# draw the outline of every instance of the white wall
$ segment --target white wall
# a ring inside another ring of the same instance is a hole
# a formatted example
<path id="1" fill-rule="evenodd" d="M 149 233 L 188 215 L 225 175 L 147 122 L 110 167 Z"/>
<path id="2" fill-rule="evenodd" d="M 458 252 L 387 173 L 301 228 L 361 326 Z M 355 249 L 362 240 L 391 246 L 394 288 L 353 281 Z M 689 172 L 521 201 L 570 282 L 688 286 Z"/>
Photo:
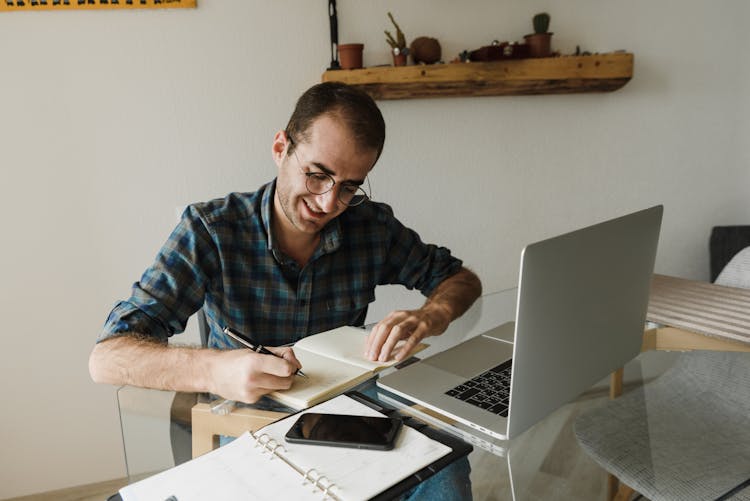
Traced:
<path id="1" fill-rule="evenodd" d="M 252 190 L 275 175 L 269 149 L 274 132 L 284 126 L 297 95 L 319 79 L 330 58 L 325 1 L 200 0 L 196 10 L 1 13 L 0 18 L 0 208 L 3 214 L 0 302 L 5 333 L 0 359 L 0 394 L 5 395 L 0 422 L 0 499 L 125 475 L 114 388 L 90 383 L 86 357 L 113 302 L 125 296 L 171 230 L 176 207 L 239 190 Z M 483 278 L 486 293 L 514 285 L 519 252 L 524 243 L 660 202 L 667 207 L 656 271 L 697 279 L 708 278 L 707 239 L 712 225 L 749 223 L 750 149 L 743 140 L 750 133 L 748 4 L 742 0 L 715 2 L 692 0 L 605 2 L 593 0 L 550 1 L 346 0 L 339 1 L 340 41 L 364 41 L 366 66 L 389 62 L 382 29 L 391 29 L 385 13 L 391 9 L 409 38 L 428 34 L 441 40 L 445 59 L 496 39 L 518 39 L 530 30 L 530 16 L 545 9 L 552 14 L 553 46 L 560 51 L 627 49 L 635 54 L 635 77 L 615 93 L 553 96 L 464 98 L 381 102 L 388 126 L 387 147 L 371 180 L 376 198 L 391 203 L 404 222 L 418 229 L 426 240 L 446 244 Z"/>

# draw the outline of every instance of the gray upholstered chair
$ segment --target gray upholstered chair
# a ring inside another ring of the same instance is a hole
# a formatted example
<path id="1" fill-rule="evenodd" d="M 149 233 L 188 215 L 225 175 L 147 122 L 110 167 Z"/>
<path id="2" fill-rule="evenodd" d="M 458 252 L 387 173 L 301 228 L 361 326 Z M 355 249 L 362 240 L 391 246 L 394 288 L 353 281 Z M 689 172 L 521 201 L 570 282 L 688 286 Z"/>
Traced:
<path id="1" fill-rule="evenodd" d="M 750 353 L 696 351 L 683 353 L 672 367 L 656 379 L 580 416 L 575 423 L 575 434 L 581 446 L 600 466 L 619 479 L 621 490 L 607 494 L 616 499 L 628 499 L 636 491 L 652 501 L 667 500 L 750 500 Z M 717 277 L 717 284 L 737 287 L 750 283 L 750 247 L 738 252 Z"/>
<path id="2" fill-rule="evenodd" d="M 721 285 L 750 289 L 750 245 L 737 253 L 724 268 L 718 276 L 715 283 Z"/>
<path id="3" fill-rule="evenodd" d="M 575 422 L 576 437 L 584 450 L 600 465 L 623 483 L 652 500 L 680 500 L 750 499 L 750 353 L 696 351 L 683 353 L 674 365 L 657 379 L 582 415 Z"/>

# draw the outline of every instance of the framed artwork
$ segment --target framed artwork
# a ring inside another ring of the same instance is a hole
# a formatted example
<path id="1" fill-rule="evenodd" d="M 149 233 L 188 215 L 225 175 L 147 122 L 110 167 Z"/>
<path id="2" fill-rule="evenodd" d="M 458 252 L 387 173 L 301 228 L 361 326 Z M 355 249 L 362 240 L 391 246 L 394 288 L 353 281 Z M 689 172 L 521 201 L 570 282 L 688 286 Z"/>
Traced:
<path id="1" fill-rule="evenodd" d="M 165 8 L 195 8 L 197 0 L 0 0 L 0 11 L 57 10 L 96 9 L 142 9 Z"/>

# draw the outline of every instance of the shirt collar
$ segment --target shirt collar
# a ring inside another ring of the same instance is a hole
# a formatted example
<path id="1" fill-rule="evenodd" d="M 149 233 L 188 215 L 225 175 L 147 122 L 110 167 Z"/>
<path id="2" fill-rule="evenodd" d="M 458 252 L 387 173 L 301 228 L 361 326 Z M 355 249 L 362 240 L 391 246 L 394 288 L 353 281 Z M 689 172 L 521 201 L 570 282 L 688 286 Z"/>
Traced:
<path id="1" fill-rule="evenodd" d="M 274 245 L 274 238 L 272 230 L 272 216 L 275 190 L 276 180 L 275 178 L 274 180 L 265 186 L 261 201 L 261 217 L 263 226 L 268 237 L 268 249 L 273 251 Z"/>
<path id="2" fill-rule="evenodd" d="M 273 208 L 276 186 L 276 178 L 266 186 L 263 194 L 261 204 L 261 213 L 262 223 L 268 236 L 268 249 L 272 251 L 276 249 L 272 227 Z M 321 233 L 321 241 L 314 255 L 329 253 L 335 251 L 340 247 L 342 235 L 340 220 L 340 216 L 334 219 L 325 226 Z"/>

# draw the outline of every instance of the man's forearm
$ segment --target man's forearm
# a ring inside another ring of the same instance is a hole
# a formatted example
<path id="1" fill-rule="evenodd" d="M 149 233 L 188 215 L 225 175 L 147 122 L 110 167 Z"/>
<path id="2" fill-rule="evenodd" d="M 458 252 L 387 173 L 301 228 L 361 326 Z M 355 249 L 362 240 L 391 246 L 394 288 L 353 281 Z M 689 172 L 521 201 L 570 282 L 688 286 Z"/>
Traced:
<path id="1" fill-rule="evenodd" d="M 211 391 L 210 384 L 211 362 L 216 354 L 215 350 L 197 349 L 186 347 L 172 347 L 132 335 L 125 335 L 101 342 L 94 347 L 89 360 L 89 371 L 94 382 L 120 385 L 124 384 L 134 386 L 176 391 L 197 392 Z"/>
<path id="2" fill-rule="evenodd" d="M 460 271 L 440 283 L 427 300 L 423 308 L 432 311 L 437 312 L 446 319 L 445 327 L 451 322 L 465 313 L 472 305 L 481 294 L 482 289 L 481 282 L 476 274 L 466 268 L 462 268 Z"/>

